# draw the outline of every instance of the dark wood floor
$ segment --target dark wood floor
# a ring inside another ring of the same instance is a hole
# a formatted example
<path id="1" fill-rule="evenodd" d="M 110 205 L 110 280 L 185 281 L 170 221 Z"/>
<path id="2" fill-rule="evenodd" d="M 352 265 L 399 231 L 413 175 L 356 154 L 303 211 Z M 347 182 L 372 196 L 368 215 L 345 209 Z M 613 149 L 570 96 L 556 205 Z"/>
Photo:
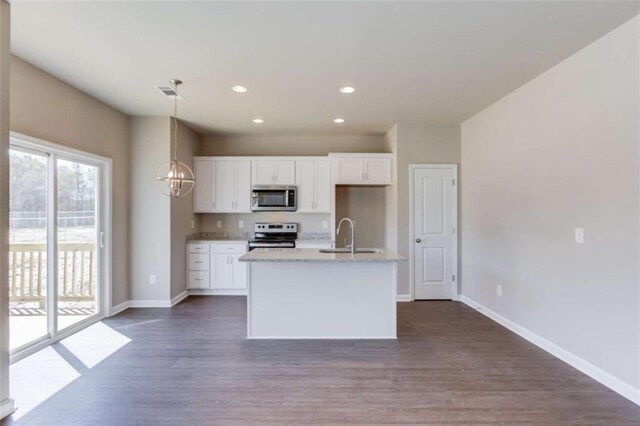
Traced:
<path id="1" fill-rule="evenodd" d="M 466 306 L 455 302 L 420 302 L 399 304 L 399 339 L 395 341 L 246 341 L 245 299 L 241 297 L 191 297 L 172 309 L 131 309 L 103 322 L 133 340 L 94 368 L 81 371 L 83 375 L 17 421 L 7 420 L 4 425 L 141 425 L 372 424 L 530 424 L 613 425 L 640 424 L 640 408 Z"/>

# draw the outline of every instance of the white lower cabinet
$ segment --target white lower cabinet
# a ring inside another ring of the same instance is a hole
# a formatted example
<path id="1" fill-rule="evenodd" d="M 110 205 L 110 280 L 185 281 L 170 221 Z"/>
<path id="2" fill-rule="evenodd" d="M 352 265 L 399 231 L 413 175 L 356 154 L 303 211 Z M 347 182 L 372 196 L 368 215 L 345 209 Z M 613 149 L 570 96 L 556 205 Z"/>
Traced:
<path id="1" fill-rule="evenodd" d="M 200 242 L 188 244 L 188 289 L 211 290 L 213 295 L 219 290 L 221 295 L 233 291 L 237 292 L 246 291 L 247 273 L 247 264 L 238 260 L 247 250 L 246 242 L 227 242 L 215 241 L 206 243 Z"/>
<path id="2" fill-rule="evenodd" d="M 188 271 L 188 289 L 209 289 L 209 271 Z"/>

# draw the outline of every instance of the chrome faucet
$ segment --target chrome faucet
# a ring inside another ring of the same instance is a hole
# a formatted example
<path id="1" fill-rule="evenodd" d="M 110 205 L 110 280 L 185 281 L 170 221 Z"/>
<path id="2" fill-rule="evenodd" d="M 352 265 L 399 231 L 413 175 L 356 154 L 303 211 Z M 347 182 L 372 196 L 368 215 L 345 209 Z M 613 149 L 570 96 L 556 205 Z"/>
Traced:
<path id="1" fill-rule="evenodd" d="M 342 225 L 345 221 L 349 223 L 351 227 L 351 243 L 350 247 L 351 251 L 351 255 L 356 254 L 355 232 L 355 224 L 353 220 L 349 218 L 344 218 L 340 220 L 340 221 L 337 228 L 336 235 L 339 235 L 340 231 Z"/>

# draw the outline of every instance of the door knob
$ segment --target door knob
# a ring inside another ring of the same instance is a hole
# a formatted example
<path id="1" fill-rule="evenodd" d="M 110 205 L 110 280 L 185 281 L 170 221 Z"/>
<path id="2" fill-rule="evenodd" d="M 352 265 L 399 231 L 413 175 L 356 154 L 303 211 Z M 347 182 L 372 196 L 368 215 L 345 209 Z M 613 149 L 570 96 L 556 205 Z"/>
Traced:
<path id="1" fill-rule="evenodd" d="M 418 237 L 415 241 L 417 242 L 415 243 L 421 243 L 421 239 L 419 238 Z"/>

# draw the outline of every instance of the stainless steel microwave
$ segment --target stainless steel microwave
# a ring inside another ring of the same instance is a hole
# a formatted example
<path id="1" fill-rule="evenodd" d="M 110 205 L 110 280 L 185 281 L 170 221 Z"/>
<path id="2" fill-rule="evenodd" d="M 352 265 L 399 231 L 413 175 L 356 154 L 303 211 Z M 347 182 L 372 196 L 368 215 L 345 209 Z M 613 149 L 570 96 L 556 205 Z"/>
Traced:
<path id="1" fill-rule="evenodd" d="M 259 185 L 252 186 L 251 211 L 296 211 L 297 209 L 296 201 L 297 201 L 296 195 L 297 189 L 295 186 L 281 186 Z"/>

